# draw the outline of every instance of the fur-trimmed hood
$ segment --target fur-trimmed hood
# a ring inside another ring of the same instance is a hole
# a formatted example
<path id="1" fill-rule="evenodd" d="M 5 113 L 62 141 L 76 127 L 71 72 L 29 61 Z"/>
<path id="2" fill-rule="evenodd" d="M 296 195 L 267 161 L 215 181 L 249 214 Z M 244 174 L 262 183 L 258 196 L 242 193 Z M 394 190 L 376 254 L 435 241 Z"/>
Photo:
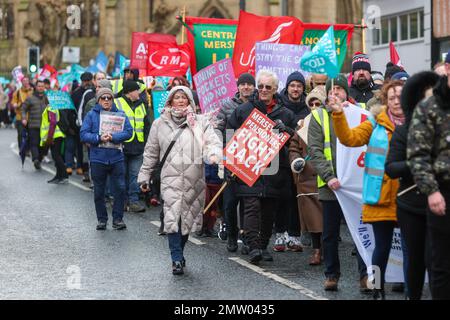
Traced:
<path id="1" fill-rule="evenodd" d="M 405 124 L 409 125 L 415 108 L 420 101 L 425 98 L 425 93 L 428 88 L 433 88 L 437 84 L 439 80 L 439 76 L 435 73 L 430 71 L 424 71 L 416 74 L 410 77 L 406 82 L 402 90 L 401 99 L 401 106 L 403 110 L 405 117 Z"/>
<path id="2" fill-rule="evenodd" d="M 439 81 L 433 91 L 433 93 L 436 99 L 436 101 L 442 109 L 446 110 L 450 110 L 450 89 L 448 85 L 448 77 L 440 77 Z"/>

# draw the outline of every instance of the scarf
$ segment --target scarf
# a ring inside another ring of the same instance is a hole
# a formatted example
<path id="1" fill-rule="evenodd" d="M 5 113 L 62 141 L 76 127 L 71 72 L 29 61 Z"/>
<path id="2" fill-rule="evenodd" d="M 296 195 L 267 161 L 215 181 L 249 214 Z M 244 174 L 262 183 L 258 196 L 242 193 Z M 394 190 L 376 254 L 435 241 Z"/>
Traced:
<path id="1" fill-rule="evenodd" d="M 387 112 L 388 116 L 392 123 L 396 126 L 403 125 L 405 122 L 405 117 L 404 115 L 400 116 L 396 116 L 392 114 L 390 110 L 388 108 Z"/>

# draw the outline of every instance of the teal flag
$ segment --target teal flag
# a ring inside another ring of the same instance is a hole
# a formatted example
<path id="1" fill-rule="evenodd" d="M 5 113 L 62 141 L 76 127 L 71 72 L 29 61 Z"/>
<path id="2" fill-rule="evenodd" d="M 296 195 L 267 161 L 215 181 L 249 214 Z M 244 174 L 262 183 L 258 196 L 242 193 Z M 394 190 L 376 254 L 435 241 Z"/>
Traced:
<path id="1" fill-rule="evenodd" d="M 80 80 L 81 75 L 85 72 L 85 68 L 77 64 L 73 64 L 71 67 L 70 71 L 61 75 L 58 75 L 57 77 L 60 87 L 62 88 L 69 83 L 75 80 L 76 80 L 81 83 L 81 78 Z"/>
<path id="2" fill-rule="evenodd" d="M 68 92 L 57 91 L 53 91 L 49 90 L 50 91 L 46 91 L 46 95 L 49 102 L 50 107 L 54 110 L 69 109 L 74 109 L 75 111 L 75 107 L 73 102 Z"/>
<path id="3" fill-rule="evenodd" d="M 339 72 L 336 49 L 335 44 L 334 31 L 333 26 L 331 26 L 325 33 L 314 48 L 310 52 L 306 52 L 303 56 L 300 62 L 300 68 L 305 71 L 318 74 L 326 74 L 331 78 L 335 78 Z"/>

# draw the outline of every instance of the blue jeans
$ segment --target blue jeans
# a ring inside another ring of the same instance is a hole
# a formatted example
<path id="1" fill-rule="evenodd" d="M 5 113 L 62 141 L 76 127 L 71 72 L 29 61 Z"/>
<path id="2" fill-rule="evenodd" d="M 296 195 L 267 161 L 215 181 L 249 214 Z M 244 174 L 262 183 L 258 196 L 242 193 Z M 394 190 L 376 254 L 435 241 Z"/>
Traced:
<path id="1" fill-rule="evenodd" d="M 139 201 L 139 197 L 140 189 L 137 180 L 138 175 L 143 162 L 143 154 L 139 155 L 125 155 L 124 163 L 125 165 L 125 179 L 126 183 L 127 199 L 129 203 L 134 203 Z"/>
<path id="2" fill-rule="evenodd" d="M 338 249 L 339 244 L 338 239 L 340 231 L 341 221 L 344 217 L 339 203 L 336 199 L 335 201 L 321 201 L 323 209 L 323 232 L 322 236 L 323 238 L 322 243 L 325 267 L 325 276 L 328 278 L 335 278 L 339 279 L 340 275 L 340 265 Z M 367 269 L 362 258 L 358 251 L 357 257 L 359 276 L 361 279 L 367 275 Z"/>
<path id="3" fill-rule="evenodd" d="M 380 267 L 381 285 L 381 289 L 384 289 L 385 278 L 385 274 L 392 244 L 393 235 L 393 231 L 395 227 L 395 222 L 391 221 L 372 222 L 372 224 L 375 240 L 375 248 L 373 252 L 372 259 L 372 265 Z"/>
<path id="4" fill-rule="evenodd" d="M 77 143 L 77 139 L 76 137 L 71 135 L 67 135 L 66 137 L 65 144 L 65 151 L 64 155 L 66 167 L 69 168 L 74 168 L 74 156 L 76 156 L 77 160 L 77 168 L 82 168 L 83 159 L 82 156 L 82 145 L 81 143 Z M 81 145 L 81 153 L 80 155 L 79 145 Z"/>
<path id="5" fill-rule="evenodd" d="M 181 231 L 181 227 L 179 227 L 179 229 L 177 233 L 168 233 L 169 248 L 170 248 L 171 253 L 171 257 L 173 262 L 178 261 L 182 261 L 184 258 L 184 251 L 185 245 L 188 240 L 189 235 L 182 236 Z"/>
<path id="6" fill-rule="evenodd" d="M 125 188 L 124 177 L 125 171 L 123 162 L 119 162 L 107 165 L 98 163 L 91 163 L 91 174 L 94 185 L 94 200 L 98 222 L 107 222 L 108 218 L 105 201 L 105 196 L 107 177 L 109 175 L 113 186 L 112 191 L 114 199 L 114 203 L 112 212 L 113 222 L 122 221 L 125 197 Z"/>

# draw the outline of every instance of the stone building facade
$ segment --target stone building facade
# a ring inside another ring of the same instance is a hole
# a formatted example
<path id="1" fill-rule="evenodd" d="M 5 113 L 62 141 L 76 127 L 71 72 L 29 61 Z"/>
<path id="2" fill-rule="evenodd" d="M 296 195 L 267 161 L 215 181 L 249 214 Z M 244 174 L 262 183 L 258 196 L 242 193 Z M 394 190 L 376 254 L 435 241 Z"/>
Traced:
<path id="1" fill-rule="evenodd" d="M 0 0 L 0 74 L 8 74 L 13 67 L 20 65 L 26 67 L 28 47 L 37 44 L 41 49 L 41 66 L 46 63 L 61 67 L 67 66 L 61 62 L 62 46 L 71 46 L 80 47 L 81 65 L 88 65 L 91 58 L 95 57 L 98 51 L 102 50 L 113 59 L 116 49 L 128 56 L 131 45 L 131 33 L 135 31 L 158 32 L 176 34 L 181 41 L 181 25 L 175 18 L 186 7 L 186 15 L 209 17 L 238 19 L 240 3 L 245 2 L 246 11 L 260 15 L 280 16 L 284 7 L 288 15 L 295 16 L 306 22 L 329 23 L 349 23 L 360 24 L 362 15 L 362 0 L 322 0 L 318 1 L 302 0 L 249 0 L 245 1 L 233 0 L 71 0 Z M 67 10 L 69 5 L 76 5 L 80 12 L 80 29 L 68 30 L 66 26 L 67 21 L 73 18 L 73 11 Z M 354 34 L 351 47 L 348 51 L 349 55 L 361 48 L 361 32 L 358 28 Z"/>

